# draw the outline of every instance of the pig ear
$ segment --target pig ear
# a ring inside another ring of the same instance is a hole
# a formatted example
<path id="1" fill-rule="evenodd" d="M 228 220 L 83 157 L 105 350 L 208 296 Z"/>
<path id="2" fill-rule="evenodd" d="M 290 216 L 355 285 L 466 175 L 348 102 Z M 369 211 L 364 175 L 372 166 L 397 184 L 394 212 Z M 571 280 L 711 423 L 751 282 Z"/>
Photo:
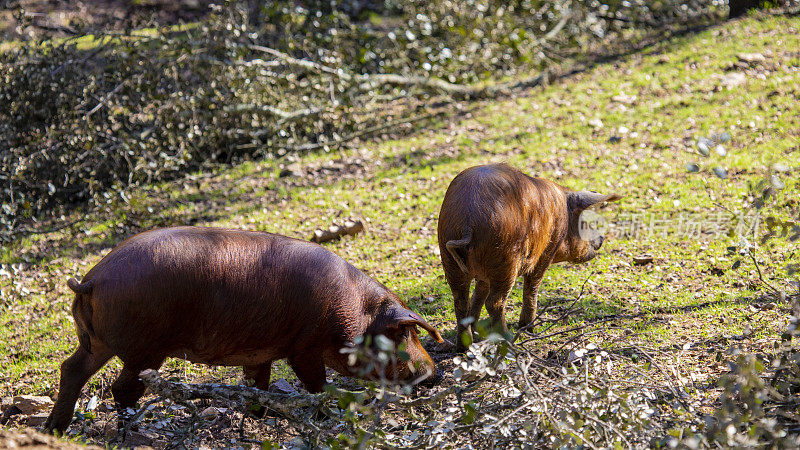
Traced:
<path id="1" fill-rule="evenodd" d="M 419 326 L 428 332 L 433 339 L 440 343 L 444 341 L 438 330 L 432 326 L 423 318 L 419 314 L 404 308 L 391 308 L 387 313 L 388 318 L 387 328 L 399 328 L 407 326 Z"/>
<path id="2" fill-rule="evenodd" d="M 581 211 L 595 204 L 603 202 L 620 200 L 622 196 L 615 194 L 606 195 L 590 191 L 572 191 L 567 193 L 567 203 L 570 211 Z"/>

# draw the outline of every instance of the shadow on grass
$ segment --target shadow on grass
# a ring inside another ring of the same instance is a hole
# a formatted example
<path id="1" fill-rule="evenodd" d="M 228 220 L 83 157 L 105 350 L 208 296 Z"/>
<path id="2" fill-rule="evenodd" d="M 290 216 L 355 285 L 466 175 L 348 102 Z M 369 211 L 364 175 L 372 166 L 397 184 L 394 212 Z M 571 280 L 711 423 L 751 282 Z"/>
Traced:
<path id="1" fill-rule="evenodd" d="M 399 168 L 416 169 L 451 162 L 476 151 L 475 149 L 464 150 L 459 144 L 440 145 L 430 149 L 410 150 L 403 154 L 387 156 L 382 167 L 372 164 L 364 170 L 352 170 L 352 165 L 342 157 L 336 161 L 344 164 L 344 169 L 320 175 L 324 170 L 307 171 L 304 179 L 272 179 L 263 175 L 277 169 L 282 160 L 264 161 L 268 168 L 258 173 L 249 174 L 244 178 L 233 176 L 204 176 L 190 175 L 168 183 L 178 191 L 174 194 L 152 189 L 136 189 L 147 199 L 141 207 L 116 202 L 103 210 L 98 209 L 76 213 L 76 223 L 40 240 L 30 248 L 19 241 L 12 242 L 13 251 L 4 256 L 5 262 L 45 262 L 61 256 L 80 257 L 101 251 L 137 232 L 155 227 L 202 224 L 234 216 L 244 217 L 259 209 L 275 207 L 285 195 L 302 195 L 302 189 L 308 186 L 321 187 L 333 185 L 348 177 L 378 178 L 387 171 Z M 647 40 L 640 45 L 605 54 L 590 55 L 581 61 L 581 68 L 567 71 L 556 77 L 563 78 L 589 70 L 597 65 L 614 62 L 639 52 L 659 46 L 663 52 L 681 43 L 665 42 L 664 34 L 672 38 L 701 32 L 715 25 L 690 27 L 659 34 L 663 38 Z M 442 110 L 442 114 L 415 123 L 410 127 L 393 131 L 392 139 L 408 138 L 419 134 L 420 130 L 438 130 L 461 122 L 468 118 L 470 113 L 497 99 L 471 101 L 466 108 L 449 107 Z M 523 141 L 527 133 L 516 133 L 492 138 L 495 142 Z M 104 225 L 102 231 L 88 235 L 86 229 L 100 225 Z M 248 192 L 241 189 L 243 182 L 253 188 Z M 53 221 L 43 227 L 60 226 L 59 221 Z M 527 95 L 532 91 L 528 90 L 513 95 Z M 479 142 L 472 147 L 481 147 Z"/>
<path id="2" fill-rule="evenodd" d="M 228 166 L 220 172 L 203 175 L 189 175 L 166 183 L 164 188 L 136 187 L 126 194 L 134 197 L 129 204 L 115 198 L 110 204 L 81 211 L 66 219 L 71 224 L 62 228 L 64 220 L 42 224 L 42 230 L 35 230 L 27 235 L 42 235 L 33 246 L 25 245 L 24 236 L 18 236 L 10 245 L 14 252 L 5 253 L 4 262 L 13 264 L 17 263 L 46 262 L 58 257 L 81 257 L 103 250 L 138 232 L 157 227 L 184 225 L 200 225 L 233 217 L 246 217 L 254 211 L 279 207 L 280 200 L 303 196 L 304 190 L 332 187 L 346 180 L 379 178 L 393 167 L 382 167 L 378 164 L 366 164 L 354 157 L 340 156 L 324 162 L 313 162 L 301 168 L 301 173 L 284 177 L 275 175 L 281 166 L 290 162 L 285 160 L 266 160 L 258 162 L 262 167 L 242 175 L 235 174 L 235 166 Z M 405 138 L 425 128 L 429 123 L 422 120 L 406 132 L 393 135 L 393 139 Z M 102 231 L 90 233 L 86 231 L 101 225 Z M 312 230 L 302 230 L 303 237 Z M 256 226 L 259 231 L 267 227 Z"/>
<path id="3" fill-rule="evenodd" d="M 562 289 L 540 291 L 539 300 L 539 310 L 537 320 L 541 322 L 531 330 L 524 332 L 522 339 L 544 339 L 579 332 L 583 330 L 596 330 L 605 331 L 612 328 L 627 328 L 638 334 L 647 334 L 669 323 L 669 317 L 694 312 L 699 312 L 724 305 L 743 306 L 749 305 L 762 306 L 775 300 L 769 296 L 751 297 L 742 297 L 699 302 L 687 305 L 670 307 L 656 306 L 651 307 L 643 306 L 639 312 L 629 312 L 616 298 L 604 298 L 593 295 L 586 295 L 576 301 L 575 294 Z M 444 324 L 440 326 L 441 334 L 455 343 L 455 321 L 452 317 L 452 294 L 443 278 L 435 282 L 398 292 L 411 308 L 428 318 L 440 319 L 444 315 Z M 516 320 L 521 309 L 521 289 L 516 285 L 509 297 L 506 309 L 506 319 L 512 332 L 516 332 Z M 735 336 L 722 336 L 703 340 L 708 344 L 726 342 L 739 339 Z M 490 323 L 484 306 L 479 320 L 483 328 L 490 329 Z M 676 349 L 682 347 L 677 344 L 670 345 Z"/>

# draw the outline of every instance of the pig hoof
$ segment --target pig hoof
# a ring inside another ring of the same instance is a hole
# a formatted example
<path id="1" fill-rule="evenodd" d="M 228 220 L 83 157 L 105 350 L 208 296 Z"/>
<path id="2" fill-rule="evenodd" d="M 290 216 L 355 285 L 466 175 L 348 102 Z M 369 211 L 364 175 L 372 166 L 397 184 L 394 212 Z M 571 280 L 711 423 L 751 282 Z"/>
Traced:
<path id="1" fill-rule="evenodd" d="M 426 346 L 428 351 L 434 353 L 447 353 L 452 352 L 455 346 L 454 343 L 447 339 L 444 339 L 442 343 L 435 342 Z"/>
<path id="2" fill-rule="evenodd" d="M 330 418 L 330 417 L 326 412 L 321 409 L 317 409 L 313 415 L 312 413 L 311 420 L 318 422 L 322 422 Z"/>
<path id="3" fill-rule="evenodd" d="M 259 419 L 263 419 L 263 418 L 267 417 L 267 413 L 268 409 L 262 405 L 253 403 L 247 406 L 247 411 L 255 417 Z"/>
<path id="4" fill-rule="evenodd" d="M 66 428 L 67 427 L 59 427 L 51 417 L 49 417 L 45 422 L 42 427 L 42 433 L 52 435 L 59 437 L 62 435 Z"/>
<path id="5" fill-rule="evenodd" d="M 526 330 L 524 331 L 527 331 L 527 328 L 532 322 L 533 321 L 524 322 L 520 321 L 517 325 L 517 331 L 519 331 L 523 329 L 524 327 Z"/>
<path id="6" fill-rule="evenodd" d="M 429 388 L 433 387 L 442 381 L 443 377 L 441 371 L 437 370 L 433 375 L 420 382 L 419 385 L 423 387 Z"/>

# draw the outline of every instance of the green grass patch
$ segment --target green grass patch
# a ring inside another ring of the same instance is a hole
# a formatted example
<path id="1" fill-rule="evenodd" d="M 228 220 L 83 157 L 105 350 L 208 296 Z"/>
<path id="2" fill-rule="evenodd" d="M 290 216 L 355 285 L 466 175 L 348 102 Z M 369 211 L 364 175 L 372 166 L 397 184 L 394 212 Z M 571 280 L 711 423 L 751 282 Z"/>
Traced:
<path id="1" fill-rule="evenodd" d="M 772 210 L 785 218 L 796 213 L 800 164 L 800 73 L 798 17 L 755 17 L 667 41 L 640 52 L 507 99 L 481 103 L 406 138 L 375 143 L 337 152 L 304 155 L 295 160 L 256 161 L 130 192 L 127 200 L 112 199 L 106 210 L 89 214 L 76 228 L 15 240 L 0 251 L 4 305 L 0 318 L 0 394 L 54 392 L 58 365 L 77 343 L 69 316 L 70 296 L 63 281 L 81 275 L 132 230 L 169 225 L 196 224 L 263 230 L 308 239 L 312 231 L 351 216 L 366 220 L 367 232 L 325 246 L 395 291 L 454 340 L 452 298 L 441 268 L 436 239 L 437 213 L 447 185 L 458 172 L 473 165 L 506 161 L 534 175 L 552 179 L 572 188 L 621 193 L 625 200 L 597 211 L 612 222 L 628 217 L 666 223 L 657 231 L 628 236 L 615 229 L 595 261 L 579 266 L 563 265 L 550 268 L 541 288 L 540 304 L 552 318 L 576 296 L 587 279 L 585 295 L 557 329 L 593 323 L 613 315 L 603 331 L 587 338 L 608 346 L 640 345 L 657 349 L 701 342 L 735 342 L 777 339 L 786 305 L 762 309 L 756 271 L 748 260 L 736 272 L 730 269 L 736 257 L 725 254 L 733 239 L 712 233 L 689 237 L 681 233 L 681 217 L 712 225 L 727 208 L 739 211 L 747 200 L 748 185 L 768 176 L 777 162 L 791 169 L 780 175 L 786 186 Z M 758 254 L 761 267 L 770 282 L 784 287 L 788 279 L 782 268 L 799 246 L 784 241 L 771 251 Z M 165 370 L 184 379 L 237 382 L 240 373 L 234 368 L 212 369 L 173 360 Z M 724 131 L 731 134 L 723 156 L 713 150 L 707 158 L 697 153 L 697 139 Z M 508 322 L 514 324 L 520 311 L 521 284 L 509 298 Z M 765 63 L 740 68 L 739 53 L 764 53 Z M 714 356 L 712 352 L 697 352 L 691 365 L 716 371 L 701 362 Z M 90 390 L 106 386 L 115 369 L 106 368 Z M 637 267 L 632 258 L 646 253 L 655 257 L 651 264 Z M 280 177 L 282 168 L 292 162 L 302 174 Z M 745 75 L 744 82 L 732 87 L 725 84 L 732 73 Z M 711 172 L 715 166 L 726 168 L 728 179 L 718 179 Z M 273 377 L 293 377 L 283 364 L 274 370 Z M 698 163 L 700 173 L 687 173 L 686 163 Z"/>

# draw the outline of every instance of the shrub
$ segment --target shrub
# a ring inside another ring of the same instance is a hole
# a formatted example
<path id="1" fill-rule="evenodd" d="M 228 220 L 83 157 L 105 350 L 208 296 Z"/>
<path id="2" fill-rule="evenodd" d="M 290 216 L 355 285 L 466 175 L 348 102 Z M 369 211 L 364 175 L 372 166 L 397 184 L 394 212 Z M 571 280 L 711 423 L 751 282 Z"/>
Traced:
<path id="1" fill-rule="evenodd" d="M 269 2 L 254 10 L 234 2 L 218 8 L 202 21 L 179 28 L 146 31 L 98 32 L 93 39 L 87 37 L 29 42 L 0 55 L 0 154 L 0 228 L 21 232 L 30 221 L 58 217 L 72 205 L 90 202 L 99 205 L 124 194 L 128 186 L 176 177 L 183 173 L 241 159 L 336 147 L 425 116 L 427 102 L 493 92 L 467 83 L 495 84 L 501 79 L 541 69 L 555 60 L 574 60 L 590 47 L 645 38 L 647 30 L 707 20 L 717 12 L 713 2 L 652 2 L 436 1 L 331 2 L 319 0 L 300 5 L 289 1 Z"/>

